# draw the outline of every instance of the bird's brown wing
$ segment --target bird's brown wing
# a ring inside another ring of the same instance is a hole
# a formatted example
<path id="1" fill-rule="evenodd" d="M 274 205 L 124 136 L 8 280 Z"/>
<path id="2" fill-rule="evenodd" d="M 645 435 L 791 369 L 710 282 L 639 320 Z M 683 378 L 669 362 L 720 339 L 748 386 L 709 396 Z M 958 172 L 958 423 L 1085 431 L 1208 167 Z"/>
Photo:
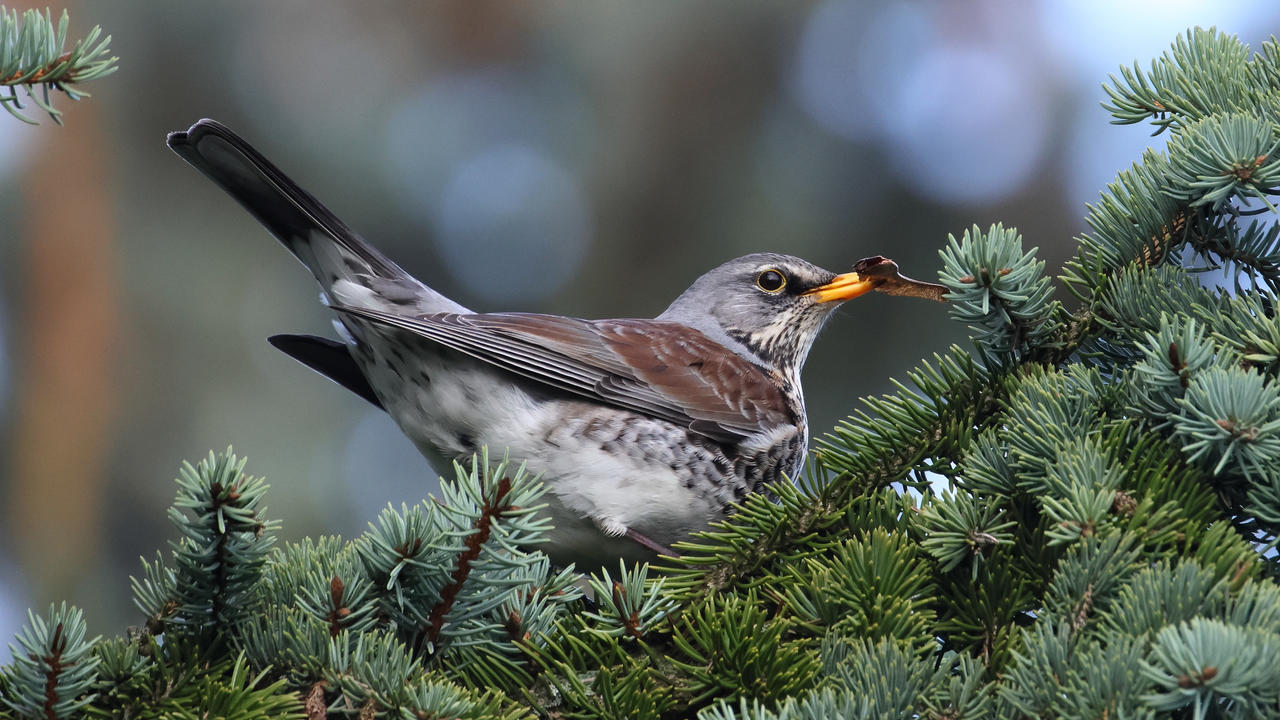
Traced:
<path id="1" fill-rule="evenodd" d="M 763 370 L 700 333 L 679 324 L 649 320 L 582 320 L 550 315 L 511 313 L 473 314 L 444 314 L 410 317 L 361 308 L 333 308 L 378 324 L 405 330 L 514 373 L 593 400 L 633 410 L 690 427 L 695 432 L 722 442 L 736 442 L 752 434 L 798 421 L 779 385 Z"/>

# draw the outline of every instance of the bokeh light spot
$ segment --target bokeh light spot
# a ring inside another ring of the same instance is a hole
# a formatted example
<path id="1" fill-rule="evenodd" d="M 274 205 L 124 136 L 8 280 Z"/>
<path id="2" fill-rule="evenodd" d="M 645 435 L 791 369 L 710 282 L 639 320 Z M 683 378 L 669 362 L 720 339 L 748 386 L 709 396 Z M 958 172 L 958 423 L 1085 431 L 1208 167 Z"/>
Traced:
<path id="1" fill-rule="evenodd" d="M 463 164 L 441 193 L 435 219 L 435 239 L 447 269 L 477 295 L 500 304 L 524 304 L 552 294 L 577 273 L 588 244 L 589 227 L 587 205 L 576 179 L 545 153 L 529 146 L 512 144 L 489 149 Z"/>
<path id="2" fill-rule="evenodd" d="M 904 183 L 939 201 L 956 204 L 994 201 L 1017 191 L 1039 164 L 1048 134 L 1049 115 L 1042 94 L 1035 92 L 1033 78 L 990 51 L 972 45 L 935 47 L 921 54 L 917 62 L 904 70 L 896 92 L 886 107 L 883 130 L 892 147 L 889 152 L 895 170 Z"/>

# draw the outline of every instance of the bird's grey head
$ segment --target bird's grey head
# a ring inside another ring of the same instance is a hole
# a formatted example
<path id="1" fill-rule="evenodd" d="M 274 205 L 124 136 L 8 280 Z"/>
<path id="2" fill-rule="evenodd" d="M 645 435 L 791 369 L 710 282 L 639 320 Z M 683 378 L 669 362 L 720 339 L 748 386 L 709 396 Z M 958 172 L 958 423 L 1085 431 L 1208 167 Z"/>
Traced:
<path id="1" fill-rule="evenodd" d="M 838 275 L 799 258 L 782 254 L 756 253 L 731 260 L 702 275 L 656 319 L 686 324 L 747 356 L 757 363 L 789 375 L 800 370 L 819 331 L 834 309 L 845 301 L 870 290 L 872 284 L 852 273 Z"/>

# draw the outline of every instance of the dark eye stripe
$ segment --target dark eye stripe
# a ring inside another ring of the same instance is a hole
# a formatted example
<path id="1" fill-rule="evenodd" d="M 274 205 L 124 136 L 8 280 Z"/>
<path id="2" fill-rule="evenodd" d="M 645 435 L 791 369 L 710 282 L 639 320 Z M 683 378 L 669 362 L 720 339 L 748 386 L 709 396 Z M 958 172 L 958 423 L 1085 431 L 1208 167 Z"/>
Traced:
<path id="1" fill-rule="evenodd" d="M 777 292 L 785 287 L 787 280 L 785 276 L 780 272 L 774 269 L 770 269 L 762 272 L 756 277 L 756 285 L 766 292 Z"/>

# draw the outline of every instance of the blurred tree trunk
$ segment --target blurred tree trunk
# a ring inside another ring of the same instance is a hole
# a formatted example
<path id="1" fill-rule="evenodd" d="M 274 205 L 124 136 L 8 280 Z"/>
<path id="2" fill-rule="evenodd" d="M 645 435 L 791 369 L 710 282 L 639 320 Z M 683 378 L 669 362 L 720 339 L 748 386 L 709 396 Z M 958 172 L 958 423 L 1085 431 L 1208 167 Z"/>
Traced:
<path id="1" fill-rule="evenodd" d="M 18 232 L 20 272 L 16 325 L 14 423 L 6 471 L 12 479 L 11 497 L 4 507 L 6 529 L 20 565 L 29 572 L 35 601 L 74 595 L 85 568 L 96 562 L 101 541 L 101 509 L 108 460 L 117 318 L 113 242 L 114 230 L 108 164 L 110 142 L 92 104 L 65 103 L 66 127 L 56 127 L 47 118 L 33 135 L 41 140 L 25 175 L 23 213 L 10 227 Z"/>

